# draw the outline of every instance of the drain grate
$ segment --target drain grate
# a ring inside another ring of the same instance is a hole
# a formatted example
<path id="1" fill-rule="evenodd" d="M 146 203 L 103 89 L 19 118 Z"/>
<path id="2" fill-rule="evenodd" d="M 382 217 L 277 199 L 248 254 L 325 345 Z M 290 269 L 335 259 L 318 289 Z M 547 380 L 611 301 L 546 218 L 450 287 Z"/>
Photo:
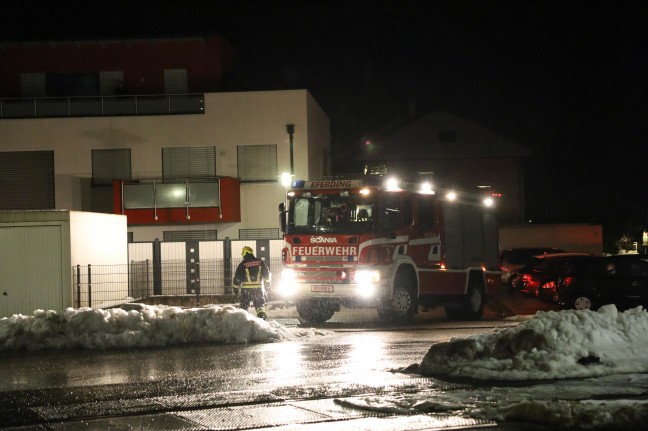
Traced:
<path id="1" fill-rule="evenodd" d="M 214 431 L 235 430 L 270 427 L 292 424 L 320 422 L 330 420 L 327 416 L 290 405 L 279 404 L 263 406 L 259 405 L 209 409 L 191 411 L 175 412 L 178 416 Z"/>
<path id="2" fill-rule="evenodd" d="M 201 426 L 176 416 L 168 414 L 161 414 L 157 415 L 149 415 L 107 418 L 79 421 L 48 424 L 47 429 L 54 431 L 104 430 L 154 431 L 207 431 L 209 428 Z M 46 428 L 33 428 L 40 430 Z"/>
<path id="3" fill-rule="evenodd" d="M 314 400 L 290 402 L 289 405 L 326 416 L 330 419 L 336 420 L 365 417 L 370 416 L 386 416 L 391 415 L 386 413 L 364 411 L 352 408 L 336 403 L 334 399 L 324 399 L 320 400 Z"/>
<path id="4" fill-rule="evenodd" d="M 144 412 L 148 413 L 161 410 L 161 405 L 154 400 L 142 399 L 136 399 L 132 400 L 116 400 L 74 404 L 70 405 L 47 406 L 33 407 L 32 410 L 39 414 L 42 418 L 48 421 L 66 420 L 84 418 L 95 418 L 105 416 L 116 416 L 131 415 Z"/>
<path id="5" fill-rule="evenodd" d="M 166 410 L 170 410 L 192 408 L 226 407 L 231 406 L 255 404 L 264 404 L 281 401 L 283 399 L 271 394 L 258 391 L 244 391 L 240 392 L 231 392 L 227 393 L 219 392 L 213 392 L 185 395 L 180 395 L 157 397 L 153 399 L 165 407 Z"/>

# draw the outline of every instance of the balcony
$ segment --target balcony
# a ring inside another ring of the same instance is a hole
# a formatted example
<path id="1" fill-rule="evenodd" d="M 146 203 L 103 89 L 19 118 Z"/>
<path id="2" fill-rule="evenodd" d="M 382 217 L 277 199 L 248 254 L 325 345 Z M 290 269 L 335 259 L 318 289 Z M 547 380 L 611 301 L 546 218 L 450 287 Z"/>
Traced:
<path id="1" fill-rule="evenodd" d="M 83 97 L 19 98 L 8 98 L 0 99 L 0 119 L 39 118 L 81 117 L 120 116 L 173 115 L 204 114 L 204 93 L 195 93 L 193 94 L 154 95 L 130 95 Z"/>
<path id="2" fill-rule="evenodd" d="M 233 222 L 240 222 L 240 182 L 237 178 L 227 177 L 217 177 L 201 179 L 157 179 L 113 180 L 113 208 L 115 214 L 123 214 L 127 216 L 129 225 L 212 223 Z"/>

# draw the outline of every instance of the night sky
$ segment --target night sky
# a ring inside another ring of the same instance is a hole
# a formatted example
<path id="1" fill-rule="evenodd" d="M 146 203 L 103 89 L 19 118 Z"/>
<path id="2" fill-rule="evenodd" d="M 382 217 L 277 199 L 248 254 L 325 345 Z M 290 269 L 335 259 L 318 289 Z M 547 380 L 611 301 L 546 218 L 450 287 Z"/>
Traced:
<path id="1" fill-rule="evenodd" d="M 643 177 L 648 177 L 648 1 L 496 1 L 331 1 L 163 1 L 87 1 L 81 9 L 76 2 L 56 1 L 4 0 L 0 23 L 3 40 L 58 40 L 75 38 L 189 36 L 220 32 L 235 46 L 240 61 L 226 85 L 232 91 L 307 88 L 331 118 L 335 171 L 348 172 L 356 167 L 350 162 L 361 147 L 362 136 L 397 118 L 407 116 L 413 106 L 420 115 L 434 110 L 445 110 L 505 134 L 530 150 L 532 155 L 525 162 L 526 218 L 535 222 L 602 222 L 610 238 L 626 233 L 636 236 L 648 225 L 648 195 Z"/>

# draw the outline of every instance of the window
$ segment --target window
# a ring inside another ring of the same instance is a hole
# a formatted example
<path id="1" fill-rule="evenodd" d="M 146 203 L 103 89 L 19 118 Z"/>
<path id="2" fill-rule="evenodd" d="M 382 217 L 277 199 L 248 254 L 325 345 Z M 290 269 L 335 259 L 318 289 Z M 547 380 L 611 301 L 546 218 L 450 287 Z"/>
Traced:
<path id="1" fill-rule="evenodd" d="M 92 182 L 93 186 L 99 186 L 112 185 L 112 179 L 128 180 L 132 178 L 131 171 L 131 149 L 92 149 Z"/>
<path id="2" fill-rule="evenodd" d="M 242 182 L 263 181 L 278 181 L 277 152 L 277 145 L 250 145 L 248 146 L 238 146 L 238 150 L 237 154 L 238 160 L 238 175 Z"/>
<path id="3" fill-rule="evenodd" d="M 108 96 L 116 94 L 125 94 L 124 81 L 123 71 L 100 71 L 99 74 L 99 88 L 101 96 Z"/>
<path id="4" fill-rule="evenodd" d="M 381 205 L 381 213 L 379 217 L 379 225 L 381 229 L 396 229 L 400 228 L 402 224 L 401 214 L 400 195 L 388 193 L 383 195 L 380 205 Z"/>
<path id="5" fill-rule="evenodd" d="M 163 241 L 189 241 L 212 240 L 217 240 L 217 230 L 193 230 L 189 231 L 163 231 Z"/>
<path id="6" fill-rule="evenodd" d="M 163 179 L 190 178 L 212 178 L 216 176 L 216 164 L 215 147 L 171 147 L 162 149 Z"/>
<path id="7" fill-rule="evenodd" d="M 45 74 L 41 73 L 21 73 L 21 93 L 23 97 L 42 97 L 46 95 Z"/>
<path id="8" fill-rule="evenodd" d="M 188 80 L 187 69 L 164 69 L 164 78 L 165 94 L 184 94 L 188 93 Z"/>
<path id="9" fill-rule="evenodd" d="M 99 77 L 97 73 L 48 73 L 45 78 L 46 88 L 47 97 L 93 96 L 99 95 Z"/>
<path id="10" fill-rule="evenodd" d="M 0 209 L 8 210 L 55 209 L 54 155 L 54 151 L 18 151 L 16 152 L 0 152 Z"/>
<path id="11" fill-rule="evenodd" d="M 239 229 L 239 239 L 243 240 L 258 239 L 280 239 L 279 228 L 260 228 L 258 229 Z"/>
<path id="12" fill-rule="evenodd" d="M 421 230 L 428 230 L 433 229 L 438 226 L 438 221 L 435 208 L 436 207 L 434 198 L 431 196 L 426 196 L 424 197 L 420 197 L 418 201 L 418 222 Z"/>

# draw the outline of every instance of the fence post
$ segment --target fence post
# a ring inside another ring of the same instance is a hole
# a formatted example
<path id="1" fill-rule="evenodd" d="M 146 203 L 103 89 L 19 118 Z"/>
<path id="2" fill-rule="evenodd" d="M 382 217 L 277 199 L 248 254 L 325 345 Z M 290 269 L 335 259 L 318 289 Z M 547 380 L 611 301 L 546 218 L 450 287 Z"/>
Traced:
<path id="1" fill-rule="evenodd" d="M 232 294 L 232 274 L 231 267 L 232 261 L 231 246 L 231 240 L 229 237 L 225 237 L 223 244 L 224 250 L 223 249 L 224 263 L 224 274 L 225 294 Z"/>
<path id="2" fill-rule="evenodd" d="M 79 263 L 76 267 L 77 290 L 77 308 L 81 308 L 81 283 L 80 279 L 81 275 L 80 271 L 80 267 Z"/>
<path id="3" fill-rule="evenodd" d="M 161 257 L 161 245 L 160 240 L 156 238 L 153 244 L 153 295 L 162 295 L 162 285 L 161 280 L 162 276 Z"/>
<path id="4" fill-rule="evenodd" d="M 91 268 L 91 264 L 88 264 L 88 307 L 92 307 L 92 285 Z"/>
<path id="5" fill-rule="evenodd" d="M 146 297 L 151 296 L 150 285 L 149 268 L 150 264 L 150 260 L 148 259 L 146 259 L 145 274 L 146 272 Z"/>

